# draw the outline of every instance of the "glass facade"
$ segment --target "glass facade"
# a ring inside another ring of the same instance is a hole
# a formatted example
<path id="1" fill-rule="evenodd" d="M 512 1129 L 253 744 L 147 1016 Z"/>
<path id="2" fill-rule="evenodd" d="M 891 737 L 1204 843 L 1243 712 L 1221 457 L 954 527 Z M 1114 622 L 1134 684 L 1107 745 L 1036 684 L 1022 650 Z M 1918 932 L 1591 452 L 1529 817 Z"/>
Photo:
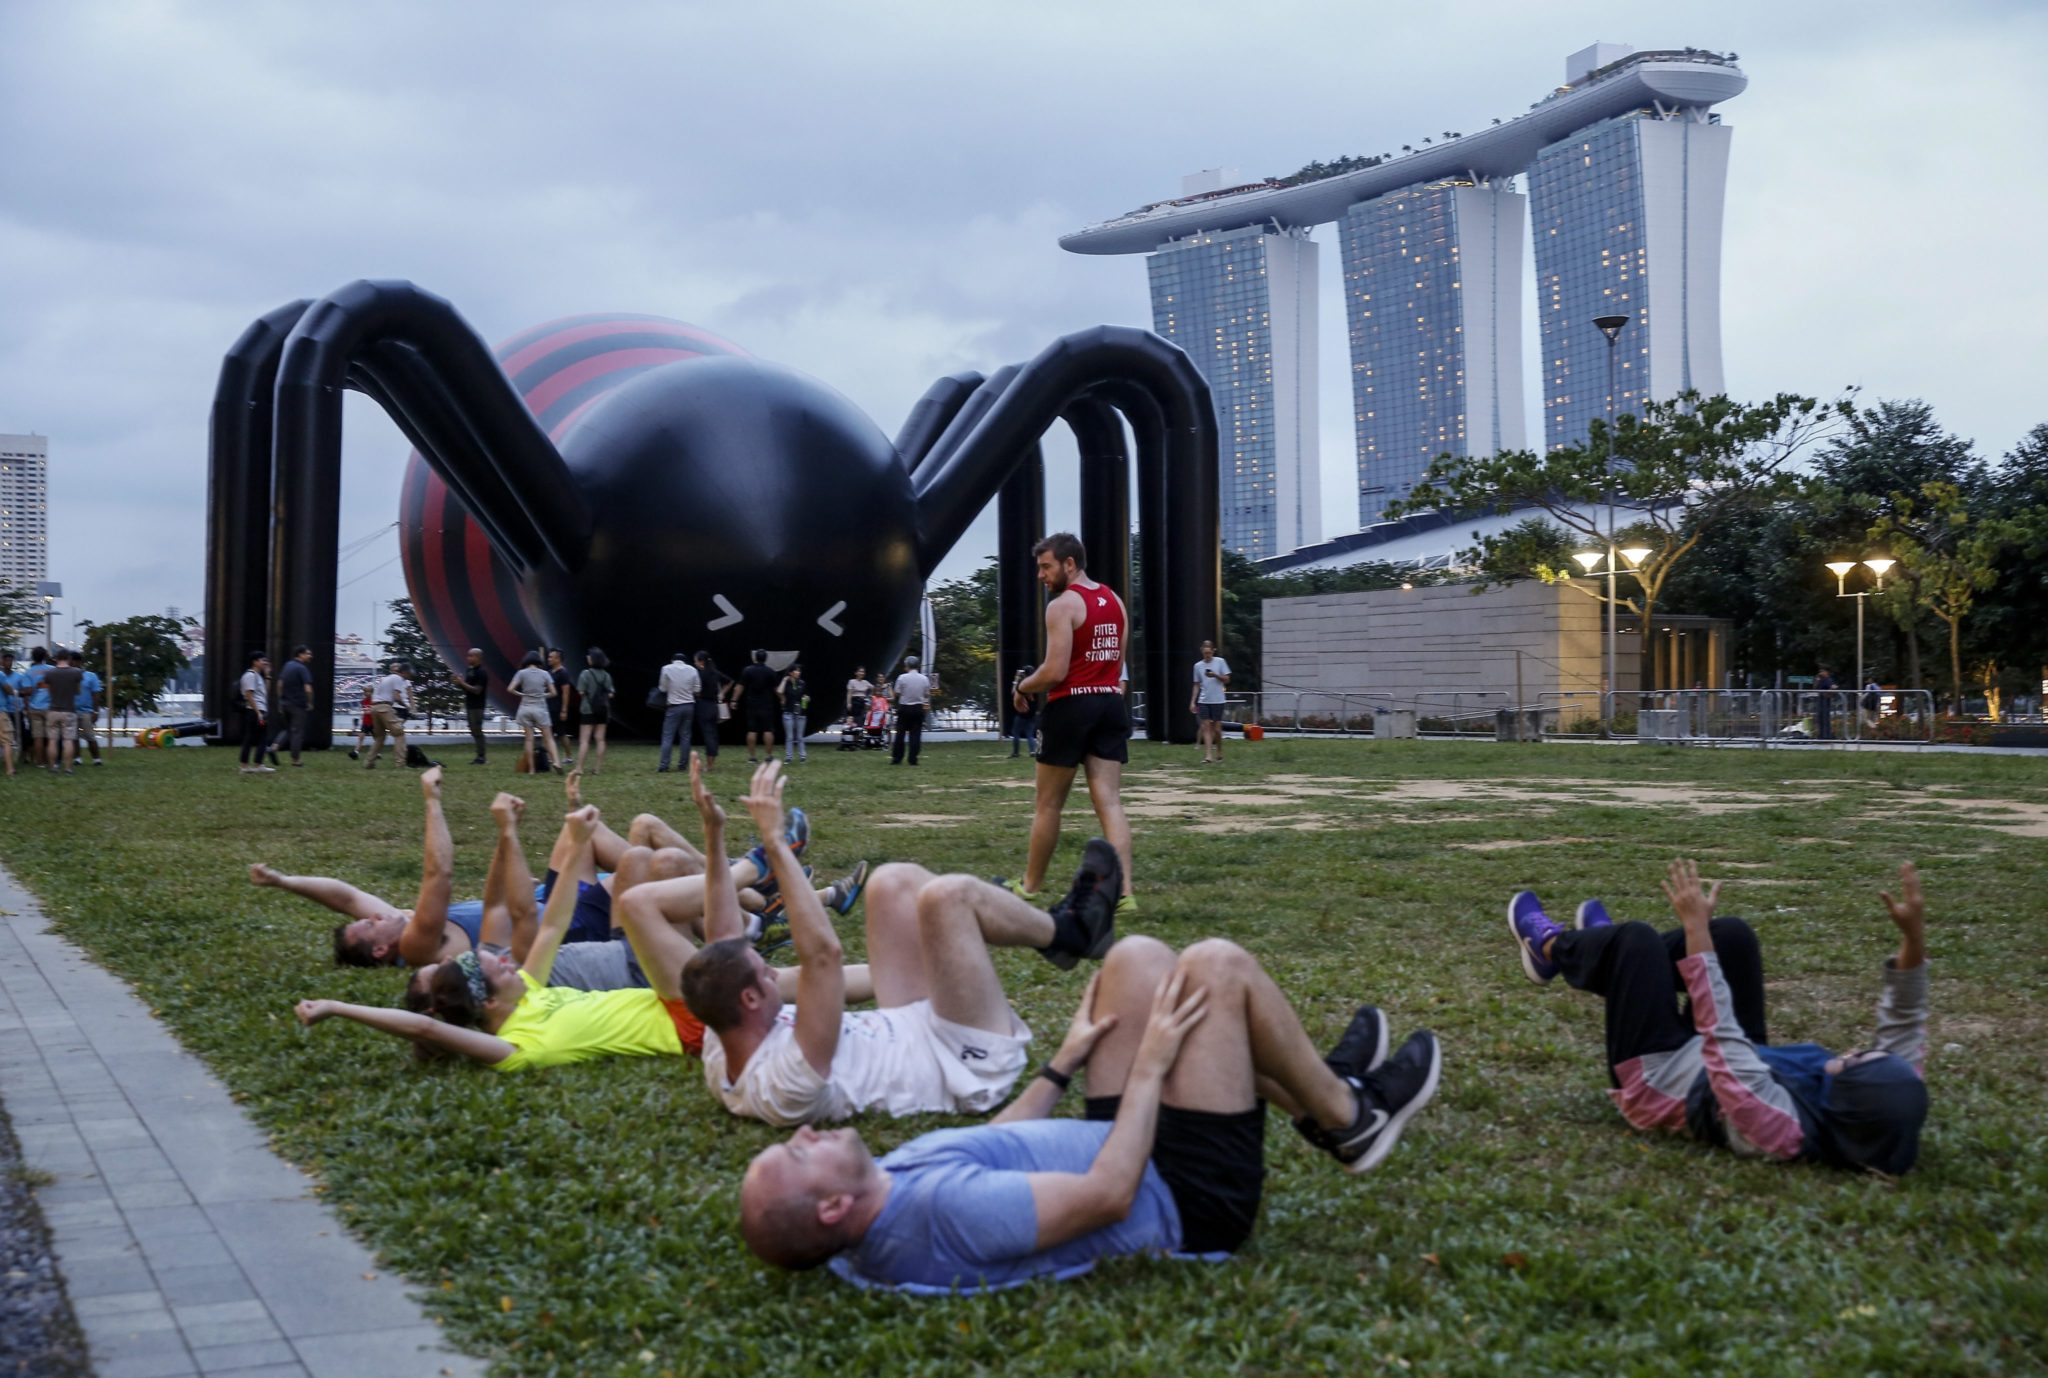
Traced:
<path id="1" fill-rule="evenodd" d="M 1282 539 L 1273 313 L 1268 253 L 1275 245 L 1296 243 L 1259 226 L 1199 235 L 1167 244 L 1148 258 L 1155 332 L 1183 348 L 1210 385 L 1219 423 L 1220 498 L 1223 546 L 1257 560 L 1295 547 L 1296 541 Z"/>
<path id="2" fill-rule="evenodd" d="M 1352 207 L 1339 221 L 1348 316 L 1361 528 L 1378 520 L 1385 505 L 1406 495 L 1437 455 L 1466 453 L 1467 379 L 1457 201 L 1450 183 L 1406 188 Z"/>
<path id="3" fill-rule="evenodd" d="M 1616 346 L 1616 415 L 1637 410 L 1649 389 L 1652 339 L 1649 280 L 1652 269 L 1645 211 L 1642 129 L 1647 111 L 1601 121 L 1541 150 L 1530 170 L 1530 197 L 1540 328 L 1545 445 L 1551 450 L 1585 441 L 1591 420 L 1607 415 L 1608 343 L 1591 321 L 1602 315 L 1630 316 Z"/>

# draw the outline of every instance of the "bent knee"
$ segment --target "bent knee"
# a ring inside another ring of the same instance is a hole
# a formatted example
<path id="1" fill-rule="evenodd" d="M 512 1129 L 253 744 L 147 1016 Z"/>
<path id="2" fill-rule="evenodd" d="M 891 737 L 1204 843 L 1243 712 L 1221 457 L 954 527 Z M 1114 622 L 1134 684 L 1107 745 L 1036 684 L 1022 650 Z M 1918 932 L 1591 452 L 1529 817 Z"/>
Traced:
<path id="1" fill-rule="evenodd" d="M 1122 979 L 1133 973 L 1150 971 L 1155 981 L 1174 965 L 1176 955 L 1170 946 L 1157 938 L 1145 935 L 1130 935 L 1117 940 L 1105 956 L 1102 969 L 1104 980 Z"/>
<path id="2" fill-rule="evenodd" d="M 915 901 L 920 924 L 943 923 L 958 917 L 971 918 L 973 897 L 976 891 L 987 883 L 965 874 L 933 877 L 915 891 Z"/>
<path id="3" fill-rule="evenodd" d="M 679 848 L 662 848 L 653 852 L 649 875 L 654 879 L 670 879 L 688 876 L 697 873 L 691 857 Z"/>
<path id="4" fill-rule="evenodd" d="M 871 907 L 879 903 L 914 902 L 931 876 L 924 868 L 913 863 L 888 862 L 874 869 L 869 877 L 867 886 L 868 902 Z"/>
<path id="5" fill-rule="evenodd" d="M 1240 977 L 1257 967 L 1256 959 L 1238 944 L 1227 939 L 1211 938 L 1192 944 L 1181 953 L 1178 962 L 1179 968 L 1192 979 L 1204 984 Z"/>

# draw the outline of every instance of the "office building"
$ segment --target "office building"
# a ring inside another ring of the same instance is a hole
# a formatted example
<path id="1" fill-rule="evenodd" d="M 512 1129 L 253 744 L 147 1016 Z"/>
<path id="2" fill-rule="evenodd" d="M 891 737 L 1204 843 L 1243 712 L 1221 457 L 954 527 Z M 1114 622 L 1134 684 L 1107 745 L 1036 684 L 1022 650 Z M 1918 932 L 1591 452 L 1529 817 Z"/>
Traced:
<path id="1" fill-rule="evenodd" d="M 47 515 L 47 438 L 39 435 L 0 435 L 0 581 L 31 589 L 48 578 Z"/>
<path id="2" fill-rule="evenodd" d="M 1360 528 L 1375 522 L 1388 503 L 1405 497 L 1439 455 L 1491 454 L 1525 445 L 1520 359 L 1523 197 L 1509 185 L 1489 186 L 1462 179 L 1407 187 L 1353 205 L 1340 220 L 1352 378 Z"/>
<path id="3" fill-rule="evenodd" d="M 1313 396 L 1317 360 L 1317 248 L 1304 232 L 1278 232 L 1254 226 L 1218 233 L 1199 233 L 1164 245 L 1148 259 L 1155 332 L 1185 350 L 1210 385 L 1219 423 L 1220 502 L 1223 546 L 1257 560 L 1314 541 L 1321 531 L 1318 441 Z"/>

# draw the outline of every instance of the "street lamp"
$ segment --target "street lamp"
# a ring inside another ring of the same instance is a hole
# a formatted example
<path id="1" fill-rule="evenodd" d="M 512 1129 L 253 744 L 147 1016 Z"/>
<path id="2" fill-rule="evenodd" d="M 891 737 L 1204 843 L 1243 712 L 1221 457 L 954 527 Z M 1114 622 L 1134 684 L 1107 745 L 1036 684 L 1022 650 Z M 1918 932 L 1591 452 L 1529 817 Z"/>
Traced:
<path id="1" fill-rule="evenodd" d="M 1606 493 L 1608 537 L 1607 566 L 1608 619 L 1606 640 L 1607 692 L 1603 698 L 1602 725 L 1611 728 L 1612 696 L 1618 687 L 1615 674 L 1617 627 L 1616 602 L 1615 514 L 1613 484 L 1614 439 L 1613 429 L 1616 382 L 1616 348 L 1619 334 L 1630 319 L 1624 315 L 1601 315 L 1591 321 L 1604 335 L 1608 348 L 1608 383 L 1605 402 L 1606 427 Z"/>
<path id="2" fill-rule="evenodd" d="M 1897 563 L 1889 557 L 1875 556 L 1861 561 L 1862 566 L 1871 570 L 1876 580 L 1876 589 L 1850 593 L 1846 591 L 1846 577 L 1858 567 L 1858 562 L 1845 560 L 1827 562 L 1826 567 L 1838 580 L 1838 598 L 1852 598 L 1856 600 L 1856 663 L 1855 690 L 1859 696 L 1864 690 L 1864 602 L 1873 592 L 1882 593 L 1884 575 Z"/>

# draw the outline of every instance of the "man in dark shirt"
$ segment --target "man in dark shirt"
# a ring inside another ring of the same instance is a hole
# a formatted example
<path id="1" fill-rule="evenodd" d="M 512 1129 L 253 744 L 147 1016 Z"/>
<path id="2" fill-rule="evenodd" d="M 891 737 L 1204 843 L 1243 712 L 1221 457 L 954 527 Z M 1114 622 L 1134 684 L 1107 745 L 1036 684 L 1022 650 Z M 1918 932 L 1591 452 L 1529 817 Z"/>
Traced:
<path id="1" fill-rule="evenodd" d="M 472 647 L 467 651 L 465 671 L 451 676 L 451 680 L 464 692 L 468 730 L 475 746 L 474 766 L 486 764 L 484 729 L 487 704 L 488 676 L 483 667 L 483 654 L 480 648 Z"/>
<path id="2" fill-rule="evenodd" d="M 763 749 L 764 759 L 773 760 L 774 735 L 780 709 L 777 691 L 779 676 L 767 664 L 767 650 L 756 649 L 753 653 L 752 662 L 741 671 L 738 682 L 745 722 L 745 737 L 750 763 L 758 763 L 755 753 L 757 744 Z"/>
<path id="3" fill-rule="evenodd" d="M 281 715 L 265 750 L 274 764 L 276 745 L 282 741 L 287 742 L 293 766 L 302 766 L 301 754 L 306 723 L 311 707 L 312 674 L 310 670 L 311 648 L 303 644 L 294 648 L 278 679 L 278 699 Z"/>
<path id="4" fill-rule="evenodd" d="M 566 667 L 560 648 L 548 648 L 548 672 L 555 688 L 549 699 L 551 731 L 560 752 L 554 758 L 559 761 L 573 761 L 575 757 L 575 741 L 578 725 L 575 679 Z"/>
<path id="5" fill-rule="evenodd" d="M 49 762 L 51 770 L 61 769 L 64 774 L 72 774 L 77 750 L 77 739 L 75 706 L 83 681 L 83 672 L 78 666 L 74 654 L 66 649 L 57 653 L 56 665 L 45 674 L 42 681 L 52 706 L 45 713 L 45 729 L 50 751 Z"/>

